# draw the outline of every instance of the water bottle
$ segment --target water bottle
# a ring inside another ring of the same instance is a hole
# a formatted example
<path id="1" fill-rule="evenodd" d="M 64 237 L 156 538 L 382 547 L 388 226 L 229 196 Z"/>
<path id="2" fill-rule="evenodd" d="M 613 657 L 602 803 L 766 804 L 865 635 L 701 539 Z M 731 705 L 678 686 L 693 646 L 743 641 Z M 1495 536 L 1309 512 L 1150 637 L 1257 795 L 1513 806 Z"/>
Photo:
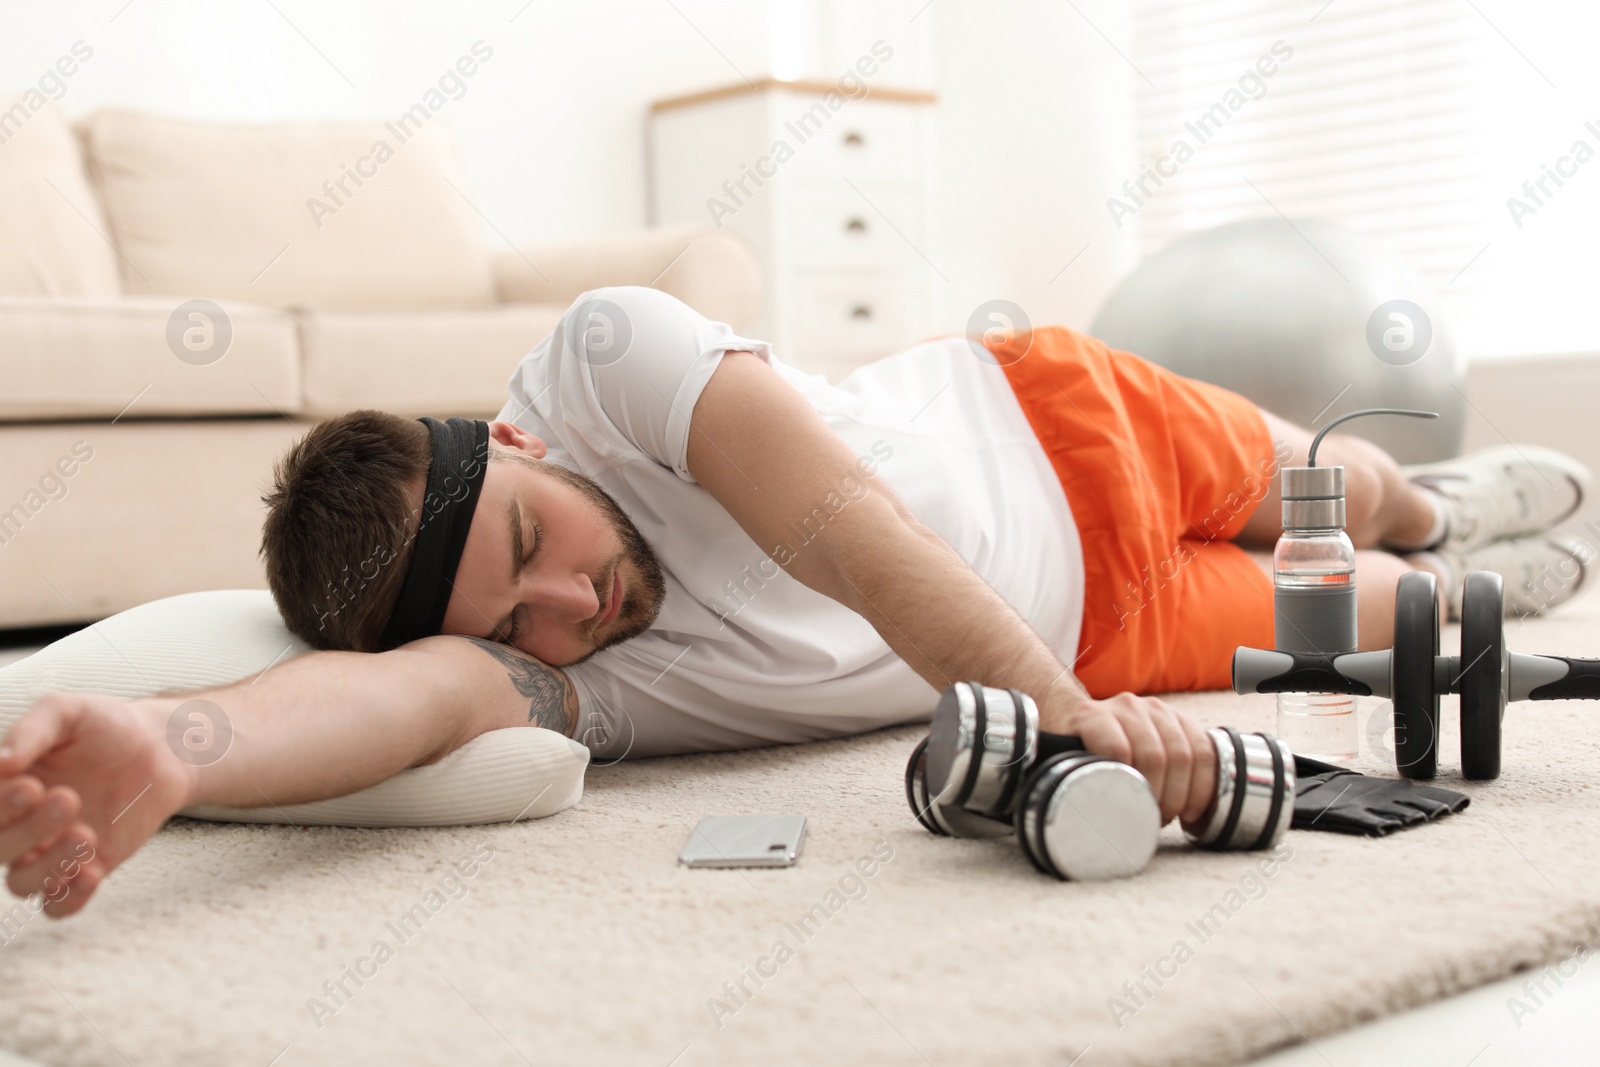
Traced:
<path id="1" fill-rule="evenodd" d="M 1284 468 L 1281 473 L 1283 533 L 1274 551 L 1274 598 L 1275 646 L 1278 650 L 1333 655 L 1355 652 L 1358 640 L 1354 548 L 1345 530 L 1344 468 L 1340 465 Z M 1277 735 L 1295 753 L 1334 762 L 1352 760 L 1357 752 L 1357 698 L 1350 695 L 1323 693 L 1279 693 L 1277 705 Z"/>
<path id="2" fill-rule="evenodd" d="M 1284 468 L 1281 473 L 1282 534 L 1274 552 L 1274 597 L 1275 647 L 1282 651 L 1337 655 L 1357 651 L 1358 638 L 1354 548 L 1346 533 L 1344 467 L 1316 465 L 1316 456 L 1322 440 L 1337 424 L 1370 415 L 1391 415 L 1430 419 L 1438 419 L 1438 412 L 1390 408 L 1371 408 L 1348 413 L 1325 424 L 1311 442 L 1305 467 Z M 1352 695 L 1321 693 L 1279 693 L 1277 704 L 1277 735 L 1294 753 L 1332 762 L 1352 760 L 1358 752 L 1357 698 Z"/>

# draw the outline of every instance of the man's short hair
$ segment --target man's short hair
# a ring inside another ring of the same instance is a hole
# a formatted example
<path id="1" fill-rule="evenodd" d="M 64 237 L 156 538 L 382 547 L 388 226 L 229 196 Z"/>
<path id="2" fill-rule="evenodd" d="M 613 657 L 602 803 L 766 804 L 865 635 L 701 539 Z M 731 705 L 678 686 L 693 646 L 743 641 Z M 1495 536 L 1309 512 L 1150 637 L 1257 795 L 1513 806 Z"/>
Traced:
<path id="1" fill-rule="evenodd" d="M 268 507 L 261 548 L 269 587 L 287 627 L 317 649 L 383 651 L 383 636 L 408 572 L 420 515 L 414 500 L 420 500 L 431 461 L 430 434 L 422 422 L 374 410 L 357 410 L 320 423 L 295 444 L 275 467 L 273 487 L 263 499 Z"/>

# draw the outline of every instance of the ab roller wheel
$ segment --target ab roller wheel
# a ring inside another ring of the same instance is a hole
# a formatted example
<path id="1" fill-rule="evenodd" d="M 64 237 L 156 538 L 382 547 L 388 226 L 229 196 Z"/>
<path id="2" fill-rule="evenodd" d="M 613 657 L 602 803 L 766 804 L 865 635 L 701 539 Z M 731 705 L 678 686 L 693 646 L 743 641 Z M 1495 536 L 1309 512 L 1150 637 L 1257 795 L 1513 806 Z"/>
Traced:
<path id="1" fill-rule="evenodd" d="M 1460 656 L 1440 655 L 1437 581 L 1431 573 L 1418 571 L 1406 573 L 1398 582 L 1395 612 L 1395 643 L 1393 649 L 1331 656 L 1241 648 L 1236 650 L 1233 667 L 1234 690 L 1239 693 L 1328 692 L 1375 696 L 1392 700 L 1398 771 L 1406 778 L 1427 779 L 1436 775 L 1441 695 L 1460 694 L 1461 774 L 1471 780 L 1495 779 L 1501 772 L 1502 720 L 1506 703 L 1521 700 L 1600 699 L 1600 661 L 1509 652 L 1505 643 L 1503 581 L 1497 573 L 1483 571 L 1467 574 L 1462 589 Z"/>
<path id="2" fill-rule="evenodd" d="M 1499 776 L 1501 769 L 1501 727 L 1510 675 L 1503 625 L 1503 587 L 1501 575 L 1491 572 L 1474 572 L 1467 575 L 1463 588 L 1460 667 L 1456 677 L 1448 681 L 1448 687 L 1460 693 L 1461 762 L 1463 778 L 1485 781 Z"/>
<path id="3" fill-rule="evenodd" d="M 1415 570 L 1401 577 L 1396 593 L 1392 690 L 1395 760 L 1402 777 L 1431 780 L 1436 774 L 1440 719 L 1440 695 L 1434 687 L 1433 665 L 1440 652 L 1439 604 L 1436 578 L 1432 574 Z"/>
<path id="4" fill-rule="evenodd" d="M 959 682 L 946 689 L 935 712 L 928 737 L 914 749 L 906 771 L 906 796 L 916 818 L 934 834 L 960 837 L 994 837 L 1011 830 L 1034 867 L 1065 880 L 1098 880 L 1128 876 L 1140 871 L 1154 853 L 1160 825 L 1159 806 L 1146 779 L 1134 767 L 1086 752 L 1078 738 L 1042 732 L 1034 700 L 1019 692 Z M 1284 744 L 1263 734 L 1243 734 L 1223 728 L 1210 731 L 1216 753 L 1217 795 L 1197 827 L 1185 828 L 1191 842 L 1209 849 L 1267 848 L 1280 841 L 1291 820 L 1295 784 L 1293 758 Z"/>

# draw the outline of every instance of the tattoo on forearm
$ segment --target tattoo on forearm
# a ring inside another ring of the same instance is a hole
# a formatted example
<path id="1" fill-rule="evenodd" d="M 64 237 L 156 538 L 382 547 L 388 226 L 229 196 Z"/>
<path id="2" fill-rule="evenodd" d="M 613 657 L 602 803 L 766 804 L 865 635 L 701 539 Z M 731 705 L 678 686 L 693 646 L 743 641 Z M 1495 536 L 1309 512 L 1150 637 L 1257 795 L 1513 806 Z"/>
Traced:
<path id="1" fill-rule="evenodd" d="M 508 668 L 508 676 L 520 695 L 530 698 L 528 720 L 535 725 L 564 734 L 568 733 L 571 725 L 566 707 L 567 683 L 558 672 L 499 643 L 473 637 L 466 638 Z"/>

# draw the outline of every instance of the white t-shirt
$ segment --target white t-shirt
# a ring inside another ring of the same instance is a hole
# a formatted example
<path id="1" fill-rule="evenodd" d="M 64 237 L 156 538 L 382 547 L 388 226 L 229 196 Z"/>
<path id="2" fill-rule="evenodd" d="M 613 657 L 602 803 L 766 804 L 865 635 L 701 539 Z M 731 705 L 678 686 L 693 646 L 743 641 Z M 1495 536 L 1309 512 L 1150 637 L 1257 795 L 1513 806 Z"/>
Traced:
<path id="1" fill-rule="evenodd" d="M 603 760 L 832 738 L 930 717 L 939 694 L 898 657 L 864 618 L 789 576 L 690 475 L 686 459 L 690 415 L 725 350 L 754 351 L 809 400 L 831 429 L 1031 625 L 1067 664 L 1075 657 L 1084 599 L 1081 547 L 1065 495 L 1000 367 L 976 355 L 962 338 L 932 341 L 857 369 L 837 385 L 782 363 L 764 342 L 740 337 L 664 293 L 637 286 L 586 292 L 517 368 L 501 418 L 545 440 L 548 460 L 591 477 L 615 498 L 657 553 L 668 585 L 661 613 L 649 631 L 567 670 L 582 704 L 576 737 Z M 842 508 L 865 484 L 846 485 L 830 507 Z M 799 551 L 807 531 L 797 531 L 789 547 Z"/>

